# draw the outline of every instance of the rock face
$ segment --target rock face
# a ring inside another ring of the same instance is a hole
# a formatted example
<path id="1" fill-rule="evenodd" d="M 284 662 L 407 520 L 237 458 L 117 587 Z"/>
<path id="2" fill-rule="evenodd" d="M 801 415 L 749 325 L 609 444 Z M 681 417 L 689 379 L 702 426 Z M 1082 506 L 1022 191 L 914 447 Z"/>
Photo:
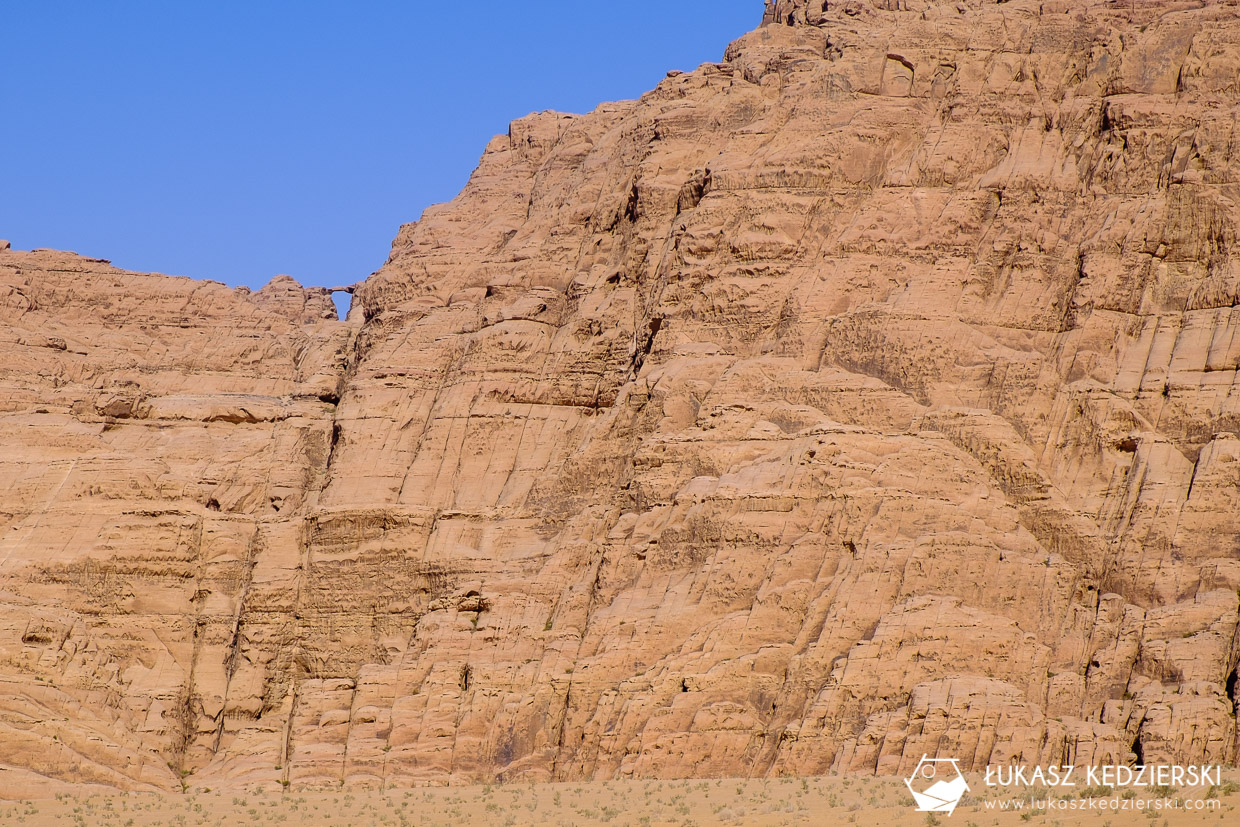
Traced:
<path id="1" fill-rule="evenodd" d="M 0 757 L 5 795 L 37 794 L 57 789 L 50 780 L 171 789 L 225 730 L 224 702 L 254 704 L 249 672 L 239 650 L 260 617 L 292 618 L 302 524 L 322 488 L 332 443 L 334 414 L 355 329 L 338 322 L 326 290 L 303 290 L 284 276 L 256 293 L 212 283 L 130 273 L 73 254 L 0 252 L 0 446 Z"/>
<path id="2" fill-rule="evenodd" d="M 639 101 L 604 105 L 589 115 L 532 114 L 492 141 L 462 195 L 401 229 L 387 264 L 356 290 L 354 322 L 336 322 L 326 295 L 279 279 L 258 293 L 126 272 L 60 253 L 0 253 L 0 307 L 6 340 L 0 432 L 0 754 L 11 778 L 164 787 L 258 783 L 396 785 L 484 780 L 909 771 L 924 753 L 986 763 L 1235 762 L 1240 561 L 1240 272 L 1234 252 L 1240 220 L 1234 121 L 1240 84 L 1240 6 L 1182 2 L 780 1 L 718 63 L 672 75 Z"/>

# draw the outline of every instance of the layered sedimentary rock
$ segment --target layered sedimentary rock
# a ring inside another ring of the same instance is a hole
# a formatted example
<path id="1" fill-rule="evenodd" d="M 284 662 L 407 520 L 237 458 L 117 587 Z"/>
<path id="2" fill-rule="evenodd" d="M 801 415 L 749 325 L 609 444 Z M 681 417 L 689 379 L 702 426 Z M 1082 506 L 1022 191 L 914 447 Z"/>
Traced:
<path id="1" fill-rule="evenodd" d="M 211 751 L 224 728 L 223 704 L 255 703 L 247 669 L 239 645 L 269 617 L 277 628 L 287 627 L 294 604 L 301 524 L 322 487 L 354 329 L 339 322 L 326 290 L 304 290 L 283 276 L 256 292 L 186 279 L 125 272 L 73 254 L 0 252 L 0 591 L 0 782 L 11 796 L 55 791 L 57 782 L 175 788 L 183 772 Z"/>
<path id="2" fill-rule="evenodd" d="M 124 786 L 257 783 L 398 785 L 487 780 L 907 771 L 926 753 L 985 763 L 1235 762 L 1240 565 L 1240 275 L 1234 255 L 1240 211 L 1233 126 L 1240 83 L 1240 6 L 1174 2 L 779 2 L 715 64 L 672 75 L 639 101 L 603 105 L 589 115 L 533 114 L 492 141 L 462 195 L 401 229 L 387 264 L 357 289 L 352 323 L 334 322 L 325 296 L 282 281 L 249 296 L 215 285 L 119 273 L 95 262 L 48 254 L 0 253 L 0 308 L 6 325 L 0 491 L 0 742 L 10 774 Z"/>

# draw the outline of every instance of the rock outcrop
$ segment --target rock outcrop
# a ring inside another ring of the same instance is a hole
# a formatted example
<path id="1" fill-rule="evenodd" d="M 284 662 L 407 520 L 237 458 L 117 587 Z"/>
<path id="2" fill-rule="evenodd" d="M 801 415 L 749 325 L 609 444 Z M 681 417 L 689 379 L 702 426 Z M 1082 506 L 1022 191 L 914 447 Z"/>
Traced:
<path id="1" fill-rule="evenodd" d="M 985 763 L 1235 762 L 1240 564 L 1240 276 L 1234 251 L 1240 219 L 1233 126 L 1240 83 L 1240 6 L 1197 2 L 781 0 L 715 64 L 671 75 L 641 100 L 603 105 L 588 115 L 532 114 L 492 141 L 461 196 L 400 230 L 387 265 L 356 289 L 352 322 L 336 322 L 327 295 L 279 279 L 256 294 L 180 279 L 129 274 L 67 254 L 0 252 L 0 314 L 6 327 L 0 491 L 0 753 L 10 772 L 127 787 L 264 783 L 390 785 L 478 780 L 909 771 L 925 752 Z"/>
<path id="2" fill-rule="evenodd" d="M 73 254 L 0 252 L 0 446 L 0 735 L 5 796 L 58 791 L 49 781 L 173 789 L 202 751 L 215 749 L 209 722 L 222 734 L 224 701 L 250 691 L 240 645 L 258 617 L 282 617 L 295 602 L 301 525 L 324 485 L 337 403 L 356 329 L 338 322 L 326 290 L 303 290 L 285 276 L 258 292 L 188 279 L 130 273 Z"/>

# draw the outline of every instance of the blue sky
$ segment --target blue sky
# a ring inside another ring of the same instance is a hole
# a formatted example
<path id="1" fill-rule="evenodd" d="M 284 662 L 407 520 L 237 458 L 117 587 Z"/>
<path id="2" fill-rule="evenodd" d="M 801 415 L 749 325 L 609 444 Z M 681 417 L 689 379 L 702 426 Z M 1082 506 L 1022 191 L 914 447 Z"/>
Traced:
<path id="1" fill-rule="evenodd" d="M 0 235 L 18 248 L 53 247 L 111 259 L 117 266 L 259 286 L 276 273 L 289 273 L 304 283 L 329 286 L 357 282 L 383 263 L 399 224 L 416 219 L 427 205 L 451 198 L 466 181 L 488 139 L 515 118 L 540 109 L 586 112 L 602 101 L 634 97 L 653 87 L 669 69 L 686 69 L 720 58 L 728 42 L 758 25 L 762 0 L 627 0 L 618 4 L 560 0 L 489 2 L 187 2 L 40 2 L 8 3 L 0 14 L 0 106 L 5 115 L 0 134 Z"/>

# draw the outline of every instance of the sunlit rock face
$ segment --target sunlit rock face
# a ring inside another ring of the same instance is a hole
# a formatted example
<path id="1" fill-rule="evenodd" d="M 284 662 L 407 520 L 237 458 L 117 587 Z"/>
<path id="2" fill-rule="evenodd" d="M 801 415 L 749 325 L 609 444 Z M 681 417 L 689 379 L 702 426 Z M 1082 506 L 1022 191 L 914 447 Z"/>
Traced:
<path id="1" fill-rule="evenodd" d="M 337 322 L 328 295 L 279 278 L 255 294 L 191 280 L 131 274 L 67 254 L 0 252 L 0 445 L 0 759 L 26 789 L 79 781 L 126 787 L 336 784 L 373 786 L 472 781 L 910 771 L 923 754 L 958 758 L 966 769 L 997 763 L 1235 762 L 1240 567 L 1240 275 L 1233 255 L 1240 212 L 1233 124 L 1240 85 L 1240 6 L 1178 2 L 779 2 L 715 64 L 671 75 L 639 101 L 607 104 L 587 115 L 532 114 L 492 141 L 464 192 L 399 231 L 387 264 L 357 289 L 351 322 Z"/>

